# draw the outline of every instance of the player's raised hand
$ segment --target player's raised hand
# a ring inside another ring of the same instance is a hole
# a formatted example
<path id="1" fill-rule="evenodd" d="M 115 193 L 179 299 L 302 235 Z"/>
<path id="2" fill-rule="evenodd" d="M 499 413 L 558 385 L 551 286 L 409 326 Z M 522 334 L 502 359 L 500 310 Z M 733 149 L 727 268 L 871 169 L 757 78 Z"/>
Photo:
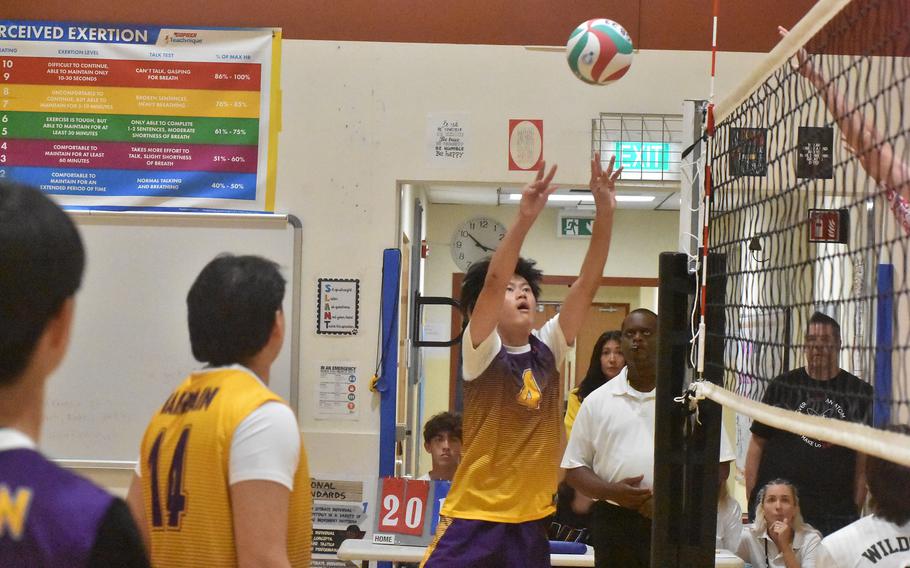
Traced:
<path id="1" fill-rule="evenodd" d="M 598 214 L 612 214 L 616 207 L 615 188 L 615 182 L 620 176 L 623 169 L 622 166 L 614 171 L 615 159 L 615 155 L 611 157 L 610 161 L 606 170 L 602 170 L 600 153 L 596 152 L 591 162 L 591 175 L 589 186 L 591 192 L 594 198 L 596 209 Z"/>
<path id="2" fill-rule="evenodd" d="M 559 187 L 551 183 L 558 167 L 554 164 L 548 173 L 545 174 L 546 163 L 542 162 L 540 167 L 537 172 L 535 180 L 525 186 L 522 191 L 522 195 L 519 206 L 519 213 L 523 216 L 533 219 L 537 217 L 546 205 L 548 197 Z"/>
<path id="3" fill-rule="evenodd" d="M 791 59 L 791 66 L 801 75 L 813 81 L 818 75 L 818 74 L 811 60 L 807 51 L 801 47 L 796 54 L 796 63 L 794 64 Z M 778 32 L 781 37 L 782 38 L 788 35 L 789 31 L 788 29 L 782 26 L 778 26 Z"/>

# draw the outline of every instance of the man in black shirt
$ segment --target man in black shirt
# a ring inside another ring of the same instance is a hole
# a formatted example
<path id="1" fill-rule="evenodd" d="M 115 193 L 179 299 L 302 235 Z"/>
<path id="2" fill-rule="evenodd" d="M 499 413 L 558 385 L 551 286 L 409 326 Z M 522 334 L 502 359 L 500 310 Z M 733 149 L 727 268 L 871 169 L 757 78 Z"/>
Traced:
<path id="1" fill-rule="evenodd" d="M 745 471 L 750 517 L 754 514 L 756 493 L 766 482 L 776 478 L 784 478 L 794 483 L 800 491 L 800 507 L 805 521 L 826 535 L 854 521 L 865 498 L 864 456 L 852 450 L 775 428 L 756 421 L 751 428 L 752 434 L 747 454 Z M 805 414 L 870 424 L 872 417 L 872 386 L 839 367 L 839 352 L 841 347 L 840 326 L 835 320 L 817 311 L 810 319 L 806 337 L 806 366 L 784 373 L 771 382 L 763 398 L 764 403 Z"/>

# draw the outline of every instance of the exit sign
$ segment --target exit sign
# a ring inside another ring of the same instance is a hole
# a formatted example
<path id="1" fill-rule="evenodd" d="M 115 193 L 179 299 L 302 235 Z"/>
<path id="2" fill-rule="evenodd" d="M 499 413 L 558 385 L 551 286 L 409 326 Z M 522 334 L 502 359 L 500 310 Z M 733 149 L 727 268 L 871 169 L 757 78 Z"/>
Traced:
<path id="1" fill-rule="evenodd" d="M 558 236 L 563 237 L 589 237 L 592 235 L 594 219 L 590 217 L 575 216 L 569 215 L 559 216 L 559 231 Z"/>
<path id="2" fill-rule="evenodd" d="M 663 172 L 670 170 L 670 143 L 642 142 L 625 142 L 615 142 L 615 153 L 618 164 L 627 170 Z"/>

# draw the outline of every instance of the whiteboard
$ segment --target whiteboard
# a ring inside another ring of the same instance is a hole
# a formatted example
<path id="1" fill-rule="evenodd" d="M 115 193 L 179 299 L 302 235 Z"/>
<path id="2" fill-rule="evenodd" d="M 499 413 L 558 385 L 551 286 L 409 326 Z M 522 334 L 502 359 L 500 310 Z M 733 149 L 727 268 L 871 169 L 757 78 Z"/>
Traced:
<path id="1" fill-rule="evenodd" d="M 288 283 L 283 305 L 288 325 L 282 352 L 271 370 L 270 387 L 296 409 L 299 344 L 299 286 L 301 235 L 300 223 L 294 216 L 190 213 L 73 212 L 85 244 L 87 261 L 84 279 L 76 298 L 76 313 L 68 355 L 48 382 L 41 447 L 48 456 L 68 467 L 133 467 L 138 456 L 140 441 L 149 419 L 186 375 L 202 367 L 191 354 L 185 300 L 190 286 L 205 264 L 220 253 L 261 255 L 278 263 Z"/>

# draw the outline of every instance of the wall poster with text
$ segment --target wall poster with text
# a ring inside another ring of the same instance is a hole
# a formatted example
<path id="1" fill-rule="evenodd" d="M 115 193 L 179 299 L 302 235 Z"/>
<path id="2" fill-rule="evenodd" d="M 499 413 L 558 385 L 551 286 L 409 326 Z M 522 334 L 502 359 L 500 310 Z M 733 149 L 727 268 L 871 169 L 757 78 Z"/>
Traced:
<path id="1" fill-rule="evenodd" d="M 280 111 L 279 73 L 281 32 L 277 29 L 197 29 L 131 25 L 0 20 L 0 178 L 36 186 L 70 209 L 119 209 L 273 211 Z"/>

